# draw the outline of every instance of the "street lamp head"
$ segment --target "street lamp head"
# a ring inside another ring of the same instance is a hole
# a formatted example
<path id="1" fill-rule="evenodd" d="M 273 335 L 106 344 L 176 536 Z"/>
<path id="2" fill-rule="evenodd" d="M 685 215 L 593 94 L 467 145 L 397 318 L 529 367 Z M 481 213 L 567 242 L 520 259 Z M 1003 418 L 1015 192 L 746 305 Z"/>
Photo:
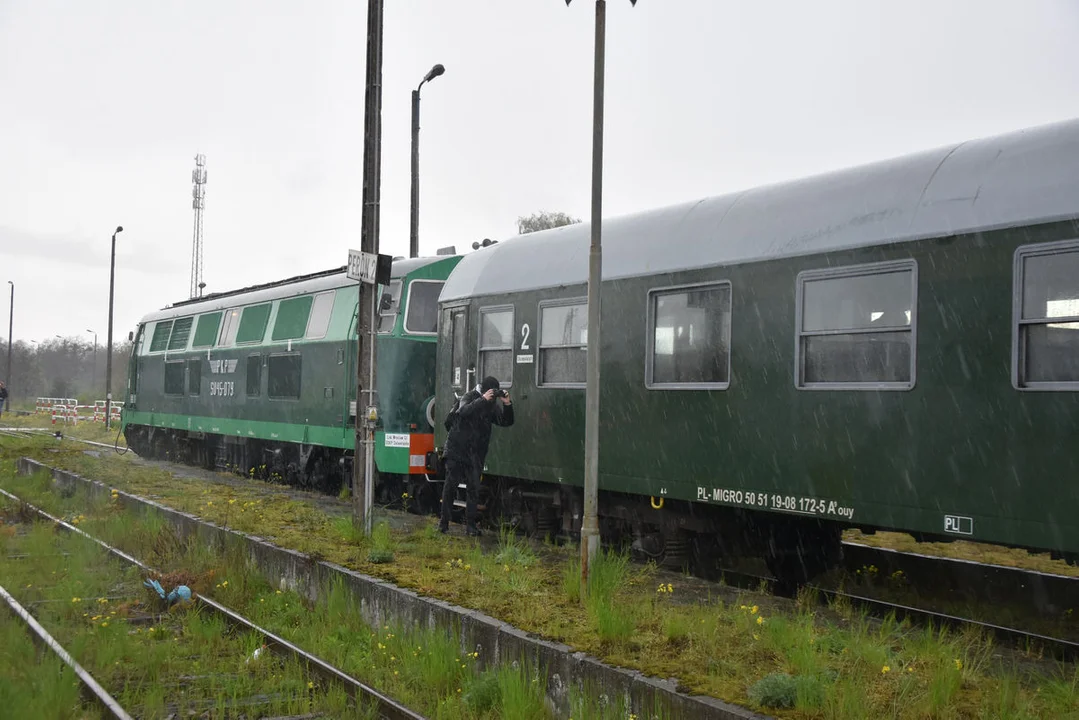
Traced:
<path id="1" fill-rule="evenodd" d="M 444 66 L 441 64 L 435 64 L 431 69 L 424 78 L 424 82 L 428 82 L 436 77 L 440 76 L 444 74 L 445 70 Z"/>
<path id="2" fill-rule="evenodd" d="M 123 227 L 121 226 L 117 226 L 115 233 L 119 233 L 123 231 Z"/>

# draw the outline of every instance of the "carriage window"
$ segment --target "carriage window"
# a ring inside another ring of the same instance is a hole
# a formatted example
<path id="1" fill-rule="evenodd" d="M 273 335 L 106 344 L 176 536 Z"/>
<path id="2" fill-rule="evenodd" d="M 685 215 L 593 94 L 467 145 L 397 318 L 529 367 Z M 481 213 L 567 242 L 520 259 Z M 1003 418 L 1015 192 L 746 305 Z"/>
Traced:
<path id="1" fill-rule="evenodd" d="M 193 341 L 192 348 L 199 348 L 212 347 L 218 335 L 219 328 L 222 315 L 220 312 L 206 314 L 199 316 Z"/>
<path id="2" fill-rule="evenodd" d="M 268 359 L 268 397 L 278 399 L 299 399 L 301 392 L 301 355 L 295 354 L 270 355 Z"/>
<path id="3" fill-rule="evenodd" d="M 164 394 L 169 395 L 183 395 L 184 389 L 184 375 L 185 363 L 182 361 L 170 361 L 165 363 L 164 376 Z"/>
<path id="4" fill-rule="evenodd" d="M 412 334 L 434 334 L 437 330 L 438 299 L 444 283 L 440 281 L 414 280 L 409 284 L 408 297 L 406 305 L 405 332 Z"/>
<path id="5" fill-rule="evenodd" d="M 912 260 L 831 270 L 811 271 L 799 275 L 797 288 L 799 320 L 797 355 L 797 386 L 807 388 L 840 389 L 909 389 L 914 386 L 915 364 L 914 318 L 916 279 L 916 266 Z"/>
<path id="6" fill-rule="evenodd" d="M 396 323 L 402 286 L 402 280 L 392 280 L 388 287 L 383 287 L 379 302 L 379 320 L 378 333 L 388 333 L 392 332 Z"/>
<path id="7" fill-rule="evenodd" d="M 226 311 L 223 317 L 218 345 L 224 347 L 233 346 L 239 326 L 239 322 L 241 310 L 237 308 Z"/>
<path id="8" fill-rule="evenodd" d="M 553 305 L 541 307 L 539 342 L 539 385 L 563 385 L 576 386 L 585 384 L 588 328 L 587 321 L 587 303 Z"/>
<path id="9" fill-rule="evenodd" d="M 250 397 L 259 396 L 261 392 L 261 379 L 262 355 L 252 355 L 247 358 L 246 371 L 246 395 Z"/>
<path id="10" fill-rule="evenodd" d="M 495 310 L 480 309 L 479 377 L 493 376 L 498 379 L 503 389 L 512 386 L 514 310 L 510 308 Z"/>
<path id="11" fill-rule="evenodd" d="M 1072 242 L 1065 245 L 1031 247 L 1020 250 L 1017 260 L 1017 317 L 1018 355 L 1014 362 L 1016 385 L 1021 388 L 1079 390 L 1079 243 Z"/>
<path id="12" fill-rule="evenodd" d="M 650 311 L 652 332 L 648 383 L 650 387 L 691 387 L 726 388 L 729 383 L 731 323 L 731 286 L 727 283 L 668 291 L 657 291 L 652 294 Z"/>
<path id="13" fill-rule="evenodd" d="M 451 313 L 450 319 L 451 329 L 452 383 L 454 387 L 464 388 L 469 382 L 469 370 L 465 367 L 466 361 L 467 315 L 464 310 L 456 310 Z"/>
<path id="14" fill-rule="evenodd" d="M 325 337 L 327 332 L 335 297 L 335 291 L 329 291 L 315 295 L 310 317 L 305 334 L 306 339 L 320 339 Z"/>
<path id="15" fill-rule="evenodd" d="M 193 321 L 193 317 L 188 317 L 175 320 L 168 344 L 168 350 L 186 350 Z"/>
<path id="16" fill-rule="evenodd" d="M 187 361 L 188 382 L 188 393 L 193 396 L 201 393 L 202 359 L 193 359 Z"/>
<path id="17" fill-rule="evenodd" d="M 151 341 L 150 352 L 158 352 L 166 350 L 168 345 L 168 341 L 172 327 L 172 320 L 168 321 L 158 321 L 155 326 L 154 332 Z"/>

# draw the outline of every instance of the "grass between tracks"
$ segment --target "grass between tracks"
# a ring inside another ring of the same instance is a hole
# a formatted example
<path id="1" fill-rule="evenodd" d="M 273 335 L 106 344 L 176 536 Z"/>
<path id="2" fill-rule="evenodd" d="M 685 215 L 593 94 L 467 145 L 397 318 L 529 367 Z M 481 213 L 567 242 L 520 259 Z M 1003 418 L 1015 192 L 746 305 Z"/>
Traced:
<path id="1" fill-rule="evenodd" d="M 167 472 L 89 457 L 76 448 L 50 452 L 46 441 L 0 441 L 8 454 L 27 454 L 242 531 L 255 533 L 285 546 L 356 569 L 432 596 L 480 610 L 525 630 L 566 643 L 609 662 L 661 677 L 677 676 L 687 689 L 792 718 L 926 717 L 1079 717 L 1079 677 L 1074 666 L 1049 666 L 996 650 L 990 642 L 972 631 L 956 634 L 867 619 L 840 604 L 824 611 L 806 598 L 794 605 L 751 594 L 688 598 L 683 582 L 657 584 L 655 568 L 630 565 L 618 556 L 606 556 L 594 573 L 595 584 L 584 606 L 579 601 L 574 550 L 546 547 L 537 552 L 517 537 L 505 535 L 495 548 L 485 549 L 474 541 L 438 535 L 432 523 L 423 523 L 420 530 L 389 534 L 392 562 L 370 562 L 368 541 L 354 533 L 347 519 L 331 518 L 305 504 L 236 487 L 171 477 Z M 26 488 L 28 480 L 11 478 L 3 481 Z M 389 666 L 375 662 L 377 673 Z"/>
<path id="2" fill-rule="evenodd" d="M 259 641 L 254 633 L 233 633 L 221 618 L 188 605 L 163 612 L 155 598 L 142 584 L 138 569 L 113 559 L 103 549 L 80 536 L 58 532 L 51 523 L 30 522 L 0 524 L 0 576 L 8 589 L 129 713 L 146 718 L 186 716 L 238 716 L 251 711 L 281 715 L 320 712 L 343 718 L 374 718 L 372 706 L 349 709 L 344 691 L 336 685 L 324 687 L 309 678 L 298 660 L 266 657 L 247 663 Z M 8 686 L 11 705 L 4 704 L 5 711 L 38 703 L 38 691 L 51 691 L 58 681 L 32 671 L 28 683 Z M 72 698 L 67 683 L 62 683 L 48 714 L 17 712 L 7 717 L 78 717 L 79 702 Z M 30 520 L 29 513 L 17 518 L 19 508 L 5 498 L 2 505 L 8 520 Z M 38 670 L 52 672 L 48 662 Z"/>

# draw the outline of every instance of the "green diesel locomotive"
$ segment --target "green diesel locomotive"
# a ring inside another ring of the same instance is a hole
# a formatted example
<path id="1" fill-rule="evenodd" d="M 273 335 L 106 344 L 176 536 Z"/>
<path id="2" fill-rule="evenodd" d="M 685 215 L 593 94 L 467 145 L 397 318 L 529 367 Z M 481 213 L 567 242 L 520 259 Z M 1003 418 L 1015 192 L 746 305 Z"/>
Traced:
<path id="1" fill-rule="evenodd" d="M 906 531 L 922 539 L 986 541 L 1075 557 L 1079 550 L 1079 234 L 1079 121 L 1071 121 L 603 222 L 602 327 L 588 328 L 586 296 L 590 225 L 581 224 L 515 237 L 468 255 L 451 273 L 440 298 L 436 405 L 442 412 L 483 375 L 495 375 L 514 397 L 516 425 L 494 433 L 484 477 L 485 505 L 531 529 L 577 534 L 581 526 L 586 350 L 590 341 L 601 343 L 599 513 L 604 540 L 629 539 L 638 554 L 679 565 L 694 551 L 704 559 L 749 552 L 763 555 L 778 578 L 798 581 L 836 562 L 843 527 Z"/>
<path id="2" fill-rule="evenodd" d="M 129 446 L 139 455 L 166 458 L 334 492 L 349 475 L 355 442 L 357 285 L 341 268 L 176 303 L 141 319 L 135 334 L 122 425 Z M 376 346 L 377 392 L 385 408 L 377 431 L 375 456 L 381 499 L 397 498 L 408 486 L 409 476 L 424 477 L 423 456 L 433 445 L 433 373 L 438 297 L 444 280 L 460 256 L 395 260 L 388 286 L 381 288 Z"/>

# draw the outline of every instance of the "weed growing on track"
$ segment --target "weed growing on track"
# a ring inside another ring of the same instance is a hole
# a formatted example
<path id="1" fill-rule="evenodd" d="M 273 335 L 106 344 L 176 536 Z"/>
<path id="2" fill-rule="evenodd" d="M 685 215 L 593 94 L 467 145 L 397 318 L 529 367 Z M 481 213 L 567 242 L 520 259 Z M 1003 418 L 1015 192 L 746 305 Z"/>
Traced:
<path id="1" fill-rule="evenodd" d="M 432 522 L 413 532 L 393 531 L 394 562 L 377 565 L 366 560 L 372 543 L 306 505 L 283 498 L 267 498 L 250 489 L 214 486 L 207 482 L 173 478 L 157 470 L 128 470 L 123 463 L 103 463 L 77 452 L 53 454 L 45 459 L 221 523 L 229 498 L 254 509 L 253 532 L 284 546 L 306 551 L 316 549 L 326 559 L 448 601 L 478 609 L 529 631 L 563 642 L 612 663 L 660 677 L 677 676 L 686 689 L 757 708 L 750 691 L 760 680 L 778 673 L 790 675 L 797 688 L 794 708 L 767 710 L 777 716 L 802 718 L 925 717 L 1065 717 L 1079 714 L 1079 677 L 1073 664 L 1046 669 L 1035 654 L 1003 653 L 1020 664 L 1005 663 L 988 639 L 975 632 L 952 633 L 871 620 L 840 602 L 825 611 L 805 597 L 790 612 L 777 612 L 778 601 L 748 593 L 733 596 L 687 598 L 678 582 L 657 586 L 654 567 L 632 566 L 606 553 L 597 565 L 597 577 L 614 577 L 593 588 L 587 603 L 580 603 L 576 549 L 545 548 L 537 554 L 522 541 L 505 533 L 497 549 L 486 551 L 474 541 L 438 535 Z M 342 665 L 372 673 L 364 679 L 393 682 L 404 674 L 396 665 L 407 646 L 392 645 L 400 632 L 386 629 L 353 646 Z M 462 696 L 479 708 L 493 695 L 493 680 L 460 675 Z M 319 630 L 311 630 L 311 651 L 334 658 L 328 620 L 320 620 Z M 310 619 L 314 610 L 267 619 L 271 630 Z M 580 712 L 607 712 L 595 697 L 583 693 Z M 276 604 L 278 595 L 246 596 L 236 603 Z M 424 673 L 454 669 L 437 653 Z M 193 555 L 182 568 L 212 567 Z M 32 479 L 0 479 L 7 485 L 31 486 Z M 396 660 L 379 663 L 380 642 Z M 54 495 L 51 502 L 68 502 L 72 512 L 80 505 Z M 437 700 L 449 707 L 461 702 L 451 697 Z M 136 554 L 150 543 L 142 538 Z"/>

